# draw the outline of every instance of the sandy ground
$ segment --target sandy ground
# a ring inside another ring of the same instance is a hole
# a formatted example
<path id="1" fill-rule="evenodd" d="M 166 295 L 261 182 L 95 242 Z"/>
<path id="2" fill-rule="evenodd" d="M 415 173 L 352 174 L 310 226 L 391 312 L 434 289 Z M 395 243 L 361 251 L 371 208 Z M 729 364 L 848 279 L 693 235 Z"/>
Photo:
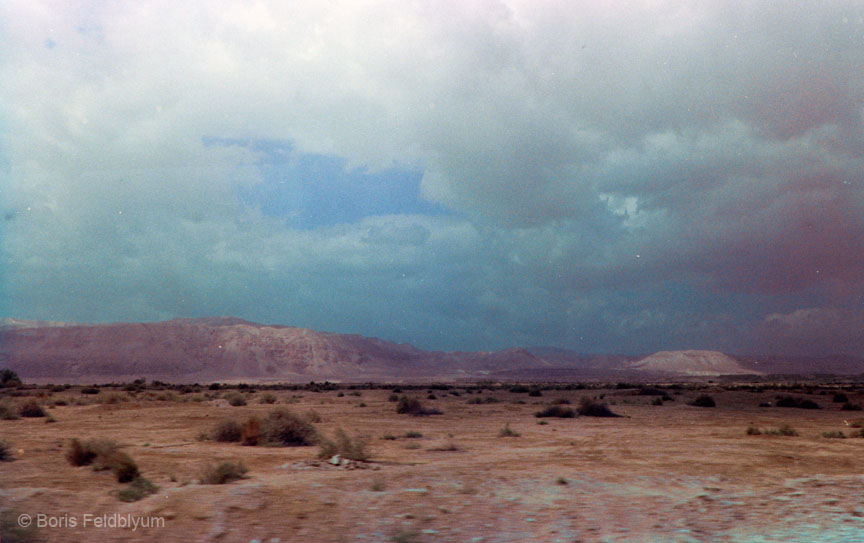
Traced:
<path id="1" fill-rule="evenodd" d="M 419 418 L 397 414 L 386 390 L 364 390 L 361 395 L 285 391 L 275 392 L 280 404 L 302 413 L 314 409 L 324 420 L 315 426 L 327 436 L 338 427 L 371 437 L 372 461 L 354 470 L 317 461 L 317 447 L 251 447 L 195 439 L 219 420 L 265 414 L 275 406 L 257 404 L 254 394 L 246 407 L 231 407 L 222 399 L 199 402 L 137 400 L 116 404 L 52 406 L 53 425 L 38 417 L 0 421 L 0 435 L 14 445 L 15 461 L 0 463 L 0 497 L 6 520 L 4 543 L 16 535 L 12 529 L 21 513 L 56 527 L 41 527 L 28 535 L 44 541 L 261 542 L 707 542 L 864 542 L 864 438 L 832 439 L 821 436 L 826 431 L 854 432 L 843 422 L 856 418 L 825 395 L 810 395 L 823 409 L 759 408 L 758 403 L 773 400 L 778 391 L 751 392 L 709 389 L 719 406 L 707 409 L 686 405 L 698 392 L 687 390 L 662 406 L 650 406 L 651 396 L 637 396 L 633 390 L 546 391 L 541 398 L 501 390 L 479 394 L 501 402 L 473 406 L 465 401 L 478 395 L 452 396 L 436 390 L 437 400 L 426 400 L 427 390 L 410 393 L 444 414 Z M 115 492 L 123 487 L 108 473 L 69 465 L 63 457 L 69 438 L 107 437 L 117 440 L 138 463 L 144 476 L 161 487 L 156 494 L 134 503 L 119 502 Z M 601 395 L 622 418 L 537 419 L 533 414 L 554 399 Z M 249 468 L 248 478 L 224 485 L 200 485 L 197 480 L 205 463 L 241 459 Z M 801 436 L 746 435 L 747 427 L 773 428 L 789 423 Z M 110 520 L 158 524 L 150 527 L 98 528 L 96 517 Z M 75 388 L 43 400 L 85 398 Z M 506 422 L 520 437 L 497 437 Z M 422 438 L 405 438 L 407 431 L 421 432 Z M 850 394 L 851 401 L 861 402 L 860 394 Z"/>

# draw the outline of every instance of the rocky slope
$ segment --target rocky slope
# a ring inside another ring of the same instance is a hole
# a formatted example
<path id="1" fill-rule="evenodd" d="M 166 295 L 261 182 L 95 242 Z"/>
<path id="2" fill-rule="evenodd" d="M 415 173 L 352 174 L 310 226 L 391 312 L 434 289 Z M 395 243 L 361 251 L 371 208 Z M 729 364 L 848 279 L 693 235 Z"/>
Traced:
<path id="1" fill-rule="evenodd" d="M 97 381 L 128 380 L 140 377 L 180 382 L 227 380 L 279 380 L 283 381 L 334 380 L 386 380 L 482 376 L 492 370 L 546 367 L 548 363 L 522 349 L 471 353 L 423 351 L 411 345 L 394 343 L 362 336 L 328 333 L 293 327 L 262 325 L 232 318 L 213 319 L 183 319 L 154 323 L 137 323 L 57 325 L 53 323 L 7 322 L 0 328 L 0 366 L 9 367 L 26 379 L 66 381 Z"/>
<path id="2" fill-rule="evenodd" d="M 761 373 L 744 366 L 733 358 L 723 353 L 715 351 L 687 350 L 683 351 L 661 351 L 648 356 L 633 363 L 631 369 L 661 374 L 692 376 L 745 375 L 752 375 Z"/>

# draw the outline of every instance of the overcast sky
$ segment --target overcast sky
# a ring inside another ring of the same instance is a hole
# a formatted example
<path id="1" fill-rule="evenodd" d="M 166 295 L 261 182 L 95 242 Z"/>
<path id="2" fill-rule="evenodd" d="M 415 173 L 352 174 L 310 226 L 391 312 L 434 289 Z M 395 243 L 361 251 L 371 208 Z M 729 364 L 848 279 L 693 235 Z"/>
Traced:
<path id="1" fill-rule="evenodd" d="M 435 349 L 497 349 L 517 345 L 555 345 L 587 352 L 650 352 L 663 349 L 704 348 L 737 353 L 864 354 L 864 5 L 860 2 L 593 2 L 520 0 L 383 2 L 181 1 L 150 2 L 11 0 L 0 4 L 0 316 L 65 321 L 143 321 L 223 315 L 330 331 L 358 333 Z"/>

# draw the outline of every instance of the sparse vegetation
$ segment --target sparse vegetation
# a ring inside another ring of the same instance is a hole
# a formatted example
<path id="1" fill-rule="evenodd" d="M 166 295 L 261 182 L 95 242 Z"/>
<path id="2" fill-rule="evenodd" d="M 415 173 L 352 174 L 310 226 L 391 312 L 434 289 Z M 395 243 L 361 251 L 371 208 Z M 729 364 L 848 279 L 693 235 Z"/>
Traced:
<path id="1" fill-rule="evenodd" d="M 826 431 L 821 434 L 823 438 L 836 439 L 845 439 L 846 435 L 841 431 Z"/>
<path id="2" fill-rule="evenodd" d="M 695 399 L 688 403 L 688 405 L 699 407 L 708 408 L 716 407 L 716 403 L 714 399 L 709 395 L 703 394 L 696 397 Z"/>
<path id="3" fill-rule="evenodd" d="M 843 411 L 861 411 L 863 407 L 859 404 L 855 404 L 848 402 L 841 407 L 842 412 Z"/>
<path id="4" fill-rule="evenodd" d="M 225 484 L 237 480 L 243 479 L 248 471 L 248 468 L 241 462 L 234 463 L 230 462 L 223 462 L 217 465 L 212 464 L 205 467 L 201 474 L 200 479 L 200 484 Z"/>
<path id="5" fill-rule="evenodd" d="M 160 489 L 160 488 L 144 477 L 137 477 L 124 489 L 118 491 L 117 496 L 120 501 L 127 502 L 135 502 L 155 493 Z"/>
<path id="6" fill-rule="evenodd" d="M 270 393 L 265 393 L 259 397 L 258 402 L 260 404 L 274 404 L 277 402 L 277 398 L 274 394 Z"/>
<path id="7" fill-rule="evenodd" d="M 12 402 L 8 400 L 2 400 L 0 403 L 0 419 L 5 420 L 15 420 L 19 418 L 18 410 Z"/>
<path id="8" fill-rule="evenodd" d="M 439 410 L 435 409 L 425 408 L 419 400 L 415 398 L 411 398 L 407 396 L 402 396 L 397 403 L 396 412 L 400 414 L 407 414 L 413 416 L 421 416 L 442 414 Z"/>
<path id="9" fill-rule="evenodd" d="M 27 417 L 34 418 L 47 416 L 42 406 L 34 399 L 29 399 L 20 405 L 18 412 L 21 417 Z"/>
<path id="10" fill-rule="evenodd" d="M 221 442 L 240 442 L 242 435 L 242 427 L 236 421 L 230 420 L 225 420 L 217 423 L 211 431 L 211 436 L 214 441 Z"/>
<path id="11" fill-rule="evenodd" d="M 3 368 L 5 369 L 0 370 L 0 388 L 9 388 L 21 386 L 22 382 L 16 372 L 7 368 Z"/>
<path id="12" fill-rule="evenodd" d="M 832 402 L 835 403 L 848 403 L 849 401 L 848 396 L 844 393 L 840 392 L 833 394 Z"/>
<path id="13" fill-rule="evenodd" d="M 370 453 L 368 449 L 369 442 L 367 438 L 363 437 L 356 437 L 352 439 L 342 428 L 339 428 L 335 431 L 334 440 L 325 439 L 321 439 L 319 446 L 319 458 L 330 458 L 336 455 L 355 461 L 366 461 L 370 458 Z"/>
<path id="14" fill-rule="evenodd" d="M 498 431 L 498 437 L 519 437 L 522 435 L 516 431 L 511 429 L 508 422 Z"/>
<path id="15" fill-rule="evenodd" d="M 819 409 L 820 407 L 817 403 L 812 400 L 804 398 L 798 398 L 791 396 L 776 396 L 776 407 L 809 409 Z"/>
<path id="16" fill-rule="evenodd" d="M 14 459 L 13 448 L 10 442 L 4 439 L 0 439 L 0 461 L 5 462 L 11 461 Z"/>
<path id="17" fill-rule="evenodd" d="M 618 417 L 622 416 L 611 411 L 606 404 L 584 396 L 580 401 L 580 403 L 577 409 L 578 414 L 582 416 L 597 417 Z"/>
<path id="18" fill-rule="evenodd" d="M 761 430 L 757 427 L 753 426 L 749 426 L 746 431 L 747 436 L 748 435 L 760 435 L 762 434 Z"/>
<path id="19" fill-rule="evenodd" d="M 573 418 L 576 416 L 576 412 L 571 408 L 558 405 L 553 405 L 535 413 L 535 417 L 540 418 L 556 417 L 559 418 Z"/>
<path id="20" fill-rule="evenodd" d="M 226 400 L 228 401 L 229 405 L 238 407 L 247 405 L 246 395 L 239 393 L 234 393 L 226 396 Z"/>
<path id="21" fill-rule="evenodd" d="M 405 438 L 413 439 L 422 438 L 423 436 L 424 435 L 420 432 L 416 431 L 406 431 L 404 435 Z"/>
<path id="22" fill-rule="evenodd" d="M 774 430 L 766 430 L 763 432 L 767 435 L 794 437 L 800 434 L 788 424 L 785 424 Z"/>
<path id="23" fill-rule="evenodd" d="M 114 441 L 102 439 L 90 439 L 83 442 L 74 437 L 69 443 L 66 453 L 66 458 L 69 463 L 74 466 L 82 466 L 92 464 L 97 457 L 108 455 L 120 447 Z"/>
<path id="24" fill-rule="evenodd" d="M 295 446 L 304 446 L 316 444 L 318 438 L 317 431 L 311 422 L 306 418 L 298 415 L 286 408 L 277 408 L 270 411 L 265 419 L 261 422 L 260 429 L 261 442 L 272 445 Z"/>

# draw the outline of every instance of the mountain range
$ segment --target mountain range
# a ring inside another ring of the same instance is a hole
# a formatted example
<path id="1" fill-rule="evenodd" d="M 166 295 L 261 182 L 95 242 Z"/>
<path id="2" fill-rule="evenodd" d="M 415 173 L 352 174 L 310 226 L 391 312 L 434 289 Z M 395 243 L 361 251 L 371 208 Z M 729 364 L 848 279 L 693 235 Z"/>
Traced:
<path id="1" fill-rule="evenodd" d="M 260 382 L 451 380 L 472 379 L 515 380 L 560 380 L 681 378 L 732 375 L 748 376 L 777 373 L 819 373 L 856 374 L 864 372 L 864 359 L 853 357 L 832 357 L 823 359 L 785 358 L 766 356 L 733 356 L 713 351 L 667 351 L 645 356 L 584 354 L 564 349 L 545 347 L 513 348 L 491 352 L 426 351 L 416 347 L 357 335 L 331 333 L 280 325 L 264 325 L 230 317 L 194 319 L 180 319 L 150 323 L 85 324 L 0 319 L 0 366 L 15 370 L 23 379 L 35 382 L 116 382 L 143 378 L 177 382 L 248 381 Z"/>

